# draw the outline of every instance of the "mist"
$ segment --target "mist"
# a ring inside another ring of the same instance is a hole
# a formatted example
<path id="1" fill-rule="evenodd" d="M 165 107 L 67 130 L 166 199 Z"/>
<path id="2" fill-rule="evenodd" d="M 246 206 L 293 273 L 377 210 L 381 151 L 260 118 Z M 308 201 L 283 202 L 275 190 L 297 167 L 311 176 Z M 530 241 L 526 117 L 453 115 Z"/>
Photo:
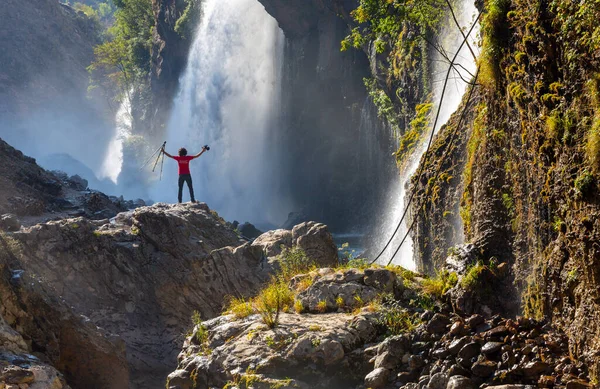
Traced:
<path id="1" fill-rule="evenodd" d="M 284 37 L 276 22 L 256 0 L 206 0 L 204 4 L 204 17 L 189 56 L 187 69 L 181 80 L 181 89 L 176 99 L 167 132 L 167 150 L 174 155 L 180 147 L 186 147 L 190 155 L 198 153 L 206 143 L 212 148 L 199 159 L 192 161 L 191 168 L 196 198 L 207 203 L 227 219 L 278 225 L 283 222 L 292 206 L 286 203 L 285 193 L 281 191 L 281 177 L 278 165 L 282 151 L 276 140 L 281 124 L 279 115 Z M 175 202 L 177 196 L 177 163 L 169 158 L 165 162 L 163 179 L 151 189 L 152 198 L 157 201 Z M 189 200 L 186 187 L 184 191 L 184 201 Z"/>

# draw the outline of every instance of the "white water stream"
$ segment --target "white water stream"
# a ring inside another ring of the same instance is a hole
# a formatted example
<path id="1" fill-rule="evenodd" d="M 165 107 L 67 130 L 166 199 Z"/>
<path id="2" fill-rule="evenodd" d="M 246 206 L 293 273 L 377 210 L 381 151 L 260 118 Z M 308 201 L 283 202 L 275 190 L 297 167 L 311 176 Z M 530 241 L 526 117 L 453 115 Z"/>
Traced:
<path id="1" fill-rule="evenodd" d="M 105 157 L 101 166 L 97 174 L 98 178 L 102 180 L 106 178 L 110 179 L 116 185 L 123 166 L 123 143 L 127 136 L 131 135 L 132 129 L 131 104 L 127 95 L 123 100 L 116 115 L 115 120 L 116 124 L 113 136 L 108 145 Z"/>
<path id="2" fill-rule="evenodd" d="M 167 151 L 175 155 L 180 147 L 185 147 L 190 154 L 197 154 L 206 143 L 212 148 L 200 158 L 190 163 L 196 198 L 207 203 L 228 220 L 280 223 L 290 210 L 282 202 L 285 197 L 278 193 L 279 186 L 277 161 L 281 160 L 275 141 L 279 119 L 284 37 L 276 22 L 257 0 L 205 0 L 203 4 L 203 17 L 189 56 L 187 68 L 180 82 L 182 86 L 174 106 L 167 133 Z M 177 167 L 175 161 L 166 159 L 164 178 L 152 189 L 152 197 L 158 201 L 175 202 L 177 197 Z M 185 187 L 184 201 L 189 198 Z"/>
<path id="3" fill-rule="evenodd" d="M 412 155 L 408 165 L 399 177 L 398 181 L 392 188 L 388 197 L 387 213 L 388 217 L 382 224 L 383 228 L 377 235 L 380 239 L 377 245 L 377 254 L 383 248 L 400 221 L 410 194 L 407 190 L 410 185 L 410 180 L 417 170 L 421 159 L 426 150 L 430 132 L 423 137 L 424 140 L 417 148 Z M 450 79 L 444 95 L 438 122 L 433 131 L 437 132 L 457 109 L 467 88 L 467 84 L 459 77 L 471 81 L 471 76 L 468 72 L 472 74 L 476 72 L 476 62 L 465 44 L 460 51 L 457 58 L 457 67 L 460 71 L 460 75 L 454 69 L 450 74 Z M 445 77 L 450 63 L 439 54 L 434 57 L 433 84 L 433 103 L 430 126 L 432 126 L 435 115 L 440 104 Z M 445 38 L 441 43 L 450 58 L 452 58 L 464 39 L 451 19 L 448 26 L 440 35 Z M 460 8 L 455 10 L 458 21 L 466 35 L 478 13 L 473 0 L 461 0 Z M 393 263 L 411 270 L 417 270 L 413 255 L 413 241 L 409 235 L 394 258 Z M 388 262 L 406 234 L 408 226 L 405 220 L 392 242 L 378 261 L 383 264 Z M 469 36 L 469 43 L 477 56 L 479 28 L 477 25 Z"/>

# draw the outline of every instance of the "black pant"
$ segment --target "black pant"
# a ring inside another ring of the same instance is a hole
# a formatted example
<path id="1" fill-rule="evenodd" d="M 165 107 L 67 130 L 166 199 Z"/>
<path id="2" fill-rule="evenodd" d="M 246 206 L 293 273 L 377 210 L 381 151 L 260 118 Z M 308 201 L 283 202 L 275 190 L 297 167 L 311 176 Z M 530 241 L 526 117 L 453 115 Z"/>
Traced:
<path id="1" fill-rule="evenodd" d="M 179 188 L 178 195 L 178 202 L 181 203 L 182 201 L 182 194 L 184 182 L 186 182 L 188 186 L 190 194 L 191 202 L 195 202 L 194 192 L 192 184 L 192 178 L 190 174 L 181 174 L 183 175 L 179 175 L 179 179 L 178 184 Z"/>

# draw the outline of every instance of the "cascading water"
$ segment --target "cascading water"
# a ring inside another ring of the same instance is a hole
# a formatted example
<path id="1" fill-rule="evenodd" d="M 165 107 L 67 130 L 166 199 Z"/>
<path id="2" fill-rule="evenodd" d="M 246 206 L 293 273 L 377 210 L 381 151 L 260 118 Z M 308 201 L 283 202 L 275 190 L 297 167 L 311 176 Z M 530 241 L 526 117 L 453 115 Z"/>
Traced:
<path id="1" fill-rule="evenodd" d="M 123 164 L 123 143 L 125 139 L 131 132 L 132 127 L 131 104 L 129 98 L 125 97 L 116 115 L 115 120 L 116 123 L 114 136 L 109 143 L 104 160 L 97 175 L 100 180 L 107 178 L 110 179 L 113 183 L 117 184 L 118 178 L 121 172 Z"/>
<path id="2" fill-rule="evenodd" d="M 387 220 L 383 224 L 383 228 L 378 235 L 381 240 L 376 246 L 381 250 L 400 221 L 406 207 L 405 203 L 410 195 L 407 190 L 410 186 L 410 180 L 417 170 L 421 159 L 427 148 L 427 142 L 422 142 L 413 153 L 409 163 L 398 178 L 397 183 L 391 188 L 387 209 L 389 209 Z M 450 74 L 450 80 L 446 89 L 441 106 L 439 119 L 433 131 L 436 132 L 444 125 L 459 106 L 468 84 L 463 80 L 471 80 L 471 75 L 475 73 L 477 65 L 468 47 L 464 44 L 457 57 L 457 64 Z M 433 77 L 433 110 L 434 116 L 440 104 L 445 76 L 450 65 L 448 60 L 437 54 L 434 58 Z M 451 59 L 459 48 L 463 40 L 462 34 L 451 20 L 441 35 L 445 37 L 441 43 Z M 413 257 L 413 241 L 409 234 L 394 258 L 393 263 L 412 270 L 416 270 L 416 264 Z M 455 10 L 458 22 L 462 28 L 468 30 L 474 21 L 477 10 L 472 0 L 461 0 L 459 9 Z M 389 246 L 381 257 L 380 262 L 388 262 L 406 234 L 408 230 L 406 218 Z M 468 40 L 473 50 L 477 50 L 478 25 L 476 26 Z M 424 139 L 429 138 L 430 134 L 425 134 Z"/>
<path id="3" fill-rule="evenodd" d="M 278 165 L 280 151 L 274 141 L 279 119 L 280 86 L 284 45 L 284 37 L 276 22 L 257 0 L 205 0 L 203 7 L 203 16 L 188 61 L 187 69 L 181 80 L 182 87 L 176 100 L 168 128 L 167 149 L 173 155 L 179 147 L 186 147 L 191 155 L 198 153 L 203 145 L 208 144 L 212 149 L 191 163 L 191 168 L 196 198 L 209 204 L 227 219 L 277 224 L 284 220 L 288 207 L 282 202 L 286 195 L 279 192 Z M 176 166 L 174 161 L 166 160 L 163 180 L 153 190 L 153 199 L 174 202 L 177 190 Z"/>

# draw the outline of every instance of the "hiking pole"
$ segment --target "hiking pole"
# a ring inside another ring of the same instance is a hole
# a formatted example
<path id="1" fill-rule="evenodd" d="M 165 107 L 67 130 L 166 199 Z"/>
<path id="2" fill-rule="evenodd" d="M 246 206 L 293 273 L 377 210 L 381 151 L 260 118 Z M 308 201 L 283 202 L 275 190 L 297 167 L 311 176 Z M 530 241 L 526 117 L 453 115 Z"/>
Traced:
<path id="1" fill-rule="evenodd" d="M 165 156 L 163 152 L 162 154 L 161 166 L 160 175 L 160 179 L 158 180 L 162 181 L 162 177 L 164 161 Z M 166 142 L 165 143 L 166 145 Z"/>
<path id="2" fill-rule="evenodd" d="M 153 167 L 152 172 L 155 172 L 155 170 L 161 156 L 163 156 L 163 154 L 164 153 L 160 152 L 157 158 Z M 163 150 L 166 145 L 166 140 L 161 147 L 160 150 Z"/>
<path id="3" fill-rule="evenodd" d="M 144 164 L 140 167 L 140 171 L 141 170 L 145 167 L 153 160 L 157 153 L 159 153 L 164 145 L 160 147 L 143 163 Z"/>

